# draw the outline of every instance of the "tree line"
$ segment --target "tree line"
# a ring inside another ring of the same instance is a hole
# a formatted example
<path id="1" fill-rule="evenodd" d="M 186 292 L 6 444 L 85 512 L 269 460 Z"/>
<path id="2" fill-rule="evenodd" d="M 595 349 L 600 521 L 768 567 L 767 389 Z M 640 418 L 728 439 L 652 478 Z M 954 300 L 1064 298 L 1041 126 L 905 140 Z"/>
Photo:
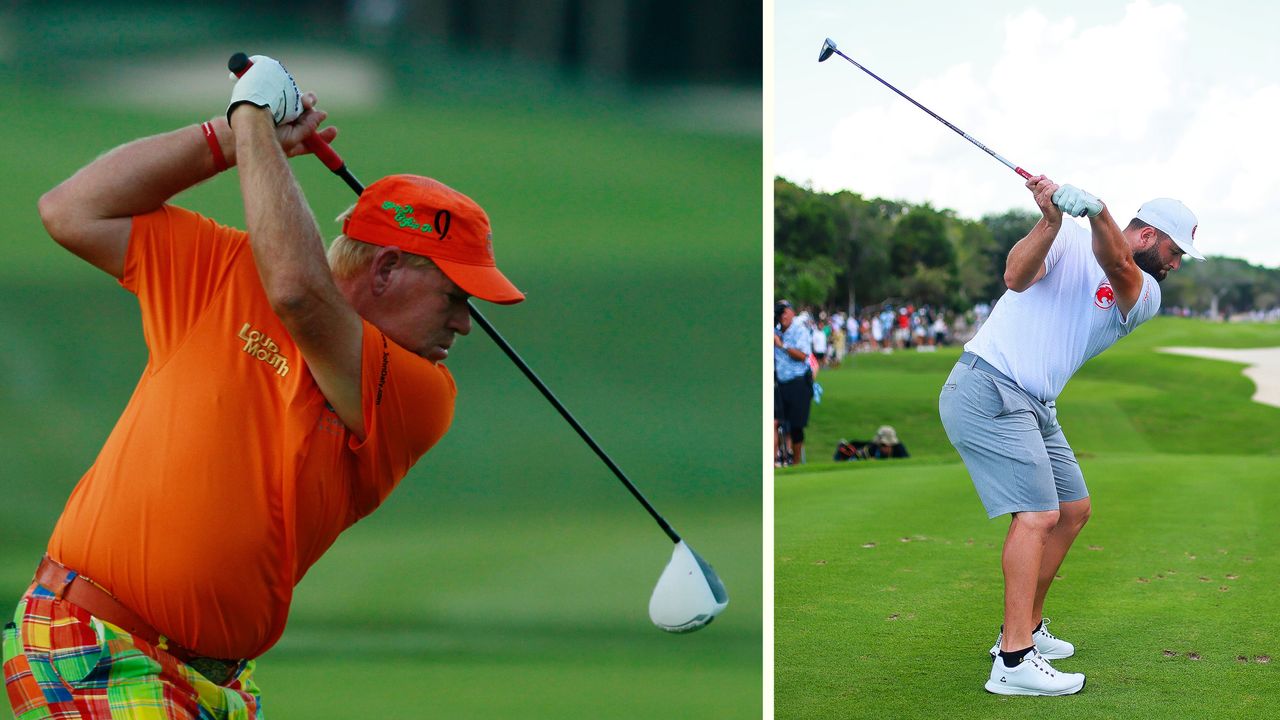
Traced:
<path id="1" fill-rule="evenodd" d="M 1005 290 L 1003 275 L 1007 253 L 1041 217 L 1038 209 L 1017 209 L 972 220 L 958 217 L 954 211 L 881 198 L 866 198 L 849 191 L 822 193 L 777 176 L 774 183 L 774 294 L 802 305 L 850 311 L 888 301 L 914 302 L 962 312 L 977 303 L 994 302 Z M 1189 261 L 1162 283 L 1163 308 L 1185 307 L 1196 313 L 1266 310 L 1280 306 L 1280 270 L 1252 265 L 1241 259 L 1211 256 L 1204 262 Z"/>

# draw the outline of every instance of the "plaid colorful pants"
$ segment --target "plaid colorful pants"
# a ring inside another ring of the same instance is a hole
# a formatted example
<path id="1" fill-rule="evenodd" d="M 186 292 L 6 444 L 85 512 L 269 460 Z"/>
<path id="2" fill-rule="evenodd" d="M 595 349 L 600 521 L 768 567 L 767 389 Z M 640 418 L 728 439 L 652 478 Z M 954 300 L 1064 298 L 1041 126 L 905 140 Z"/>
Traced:
<path id="1" fill-rule="evenodd" d="M 251 679 L 254 663 L 248 662 L 223 685 L 216 685 L 188 665 L 143 640 L 95 618 L 77 606 L 60 599 L 36 584 L 20 600 L 12 621 L 3 627 L 3 673 L 7 696 L 17 720 L 124 718 L 139 720 L 261 720 L 262 712 L 259 690 Z"/>

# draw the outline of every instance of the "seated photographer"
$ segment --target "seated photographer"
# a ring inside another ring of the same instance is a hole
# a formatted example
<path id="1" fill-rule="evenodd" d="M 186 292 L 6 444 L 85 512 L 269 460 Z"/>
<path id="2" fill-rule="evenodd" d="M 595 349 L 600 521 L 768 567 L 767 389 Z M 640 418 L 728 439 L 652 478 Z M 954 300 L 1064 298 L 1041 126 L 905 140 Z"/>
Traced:
<path id="1" fill-rule="evenodd" d="M 848 441 L 842 440 L 839 444 L 833 459 L 838 461 L 877 459 L 906 458 L 910 456 L 904 444 L 900 442 L 895 429 L 891 426 L 880 426 L 871 442 L 858 440 Z"/>

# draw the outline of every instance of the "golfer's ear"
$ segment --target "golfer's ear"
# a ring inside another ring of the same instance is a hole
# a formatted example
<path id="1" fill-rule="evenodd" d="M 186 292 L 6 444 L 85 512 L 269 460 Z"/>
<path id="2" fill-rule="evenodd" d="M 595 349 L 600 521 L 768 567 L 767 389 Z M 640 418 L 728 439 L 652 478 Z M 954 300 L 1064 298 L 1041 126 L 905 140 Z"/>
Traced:
<path id="1" fill-rule="evenodd" d="M 1154 227 L 1148 227 L 1142 229 L 1142 239 L 1143 237 L 1142 249 L 1146 249 L 1155 246 L 1159 241 L 1159 233 Z"/>
<path id="2" fill-rule="evenodd" d="M 401 267 L 404 261 L 403 253 L 397 246 L 386 246 L 378 249 L 370 263 L 369 271 L 370 289 L 373 296 L 379 296 L 385 293 L 390 287 L 393 281 L 393 271 Z"/>

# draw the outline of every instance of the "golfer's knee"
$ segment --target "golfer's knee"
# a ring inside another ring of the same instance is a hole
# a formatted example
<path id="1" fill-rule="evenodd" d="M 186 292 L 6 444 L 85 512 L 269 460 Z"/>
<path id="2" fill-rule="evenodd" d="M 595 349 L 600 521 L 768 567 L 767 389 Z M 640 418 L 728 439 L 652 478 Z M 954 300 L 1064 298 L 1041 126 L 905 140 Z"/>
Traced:
<path id="1" fill-rule="evenodd" d="M 1066 524 L 1071 526 L 1078 530 L 1082 528 L 1087 523 L 1091 516 L 1091 504 L 1088 498 L 1079 501 L 1062 505 L 1060 523 Z"/>
<path id="2" fill-rule="evenodd" d="M 1038 534 L 1046 534 L 1053 530 L 1060 520 L 1061 515 L 1058 510 L 1049 510 L 1051 511 L 1019 512 L 1014 515 L 1013 522 L 1023 531 Z"/>

